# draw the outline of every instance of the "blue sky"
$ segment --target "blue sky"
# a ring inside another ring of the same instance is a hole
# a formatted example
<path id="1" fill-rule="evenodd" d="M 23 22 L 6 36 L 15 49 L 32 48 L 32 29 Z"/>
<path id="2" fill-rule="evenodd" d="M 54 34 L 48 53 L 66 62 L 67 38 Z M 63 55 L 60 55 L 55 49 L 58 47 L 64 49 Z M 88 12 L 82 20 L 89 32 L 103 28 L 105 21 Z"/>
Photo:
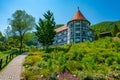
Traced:
<path id="1" fill-rule="evenodd" d="M 42 14 L 46 12 L 47 10 L 51 10 L 54 14 L 55 20 L 57 24 L 65 24 L 72 18 L 74 14 L 77 10 L 78 5 L 79 7 L 79 8 L 83 14 L 91 23 L 91 25 L 104 21 L 115 21 L 120 20 L 120 0 L 0 0 L 0 31 L 4 32 L 4 28 L 5 30 L 8 25 L 9 25 L 7 19 L 12 17 L 10 16 L 17 10 L 24 10 L 29 14 L 30 14 L 34 17 L 35 17 L 37 23 L 39 18 L 43 18 Z"/>

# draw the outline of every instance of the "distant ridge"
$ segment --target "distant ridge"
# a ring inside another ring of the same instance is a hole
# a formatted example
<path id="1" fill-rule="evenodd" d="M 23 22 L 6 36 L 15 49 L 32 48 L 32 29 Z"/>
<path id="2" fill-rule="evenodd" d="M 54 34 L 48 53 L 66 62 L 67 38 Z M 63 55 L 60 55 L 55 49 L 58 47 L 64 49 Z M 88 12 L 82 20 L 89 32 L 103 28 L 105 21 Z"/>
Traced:
<path id="1" fill-rule="evenodd" d="M 98 33 L 105 32 L 109 32 L 110 31 L 112 27 L 116 25 L 119 29 L 120 31 L 120 20 L 116 21 L 109 21 L 101 22 L 97 24 L 91 26 L 91 29 Z"/>

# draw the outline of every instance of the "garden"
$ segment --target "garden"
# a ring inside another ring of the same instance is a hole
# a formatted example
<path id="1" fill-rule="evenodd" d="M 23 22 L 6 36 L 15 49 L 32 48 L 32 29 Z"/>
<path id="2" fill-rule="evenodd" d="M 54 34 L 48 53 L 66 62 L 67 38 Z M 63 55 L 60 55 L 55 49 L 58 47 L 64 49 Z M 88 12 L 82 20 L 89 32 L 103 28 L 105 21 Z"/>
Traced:
<path id="1" fill-rule="evenodd" d="M 29 53 L 24 62 L 23 65 L 25 69 L 23 73 L 21 75 L 27 80 L 119 80 L 120 78 L 120 41 L 118 40 L 116 41 L 111 38 L 112 37 L 107 37 L 91 42 L 87 41 L 82 43 L 73 43 L 61 46 L 56 46 L 49 48 L 48 52 L 46 53 L 47 52 L 43 49 L 38 49 L 40 50 L 34 49 L 30 50 Z"/>

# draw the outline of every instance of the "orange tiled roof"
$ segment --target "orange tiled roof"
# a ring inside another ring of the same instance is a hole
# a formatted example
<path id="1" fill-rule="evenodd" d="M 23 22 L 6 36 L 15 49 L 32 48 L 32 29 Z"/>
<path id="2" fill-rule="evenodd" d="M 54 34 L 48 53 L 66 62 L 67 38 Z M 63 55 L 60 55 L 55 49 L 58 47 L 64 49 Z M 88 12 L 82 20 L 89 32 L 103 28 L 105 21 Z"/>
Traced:
<path id="1" fill-rule="evenodd" d="M 57 32 L 58 33 L 64 30 L 68 29 L 67 25 L 65 25 L 60 27 L 54 30 Z"/>
<path id="2" fill-rule="evenodd" d="M 75 14 L 71 20 L 71 21 L 76 20 L 86 20 L 86 19 L 82 14 L 79 9 L 78 10 Z"/>

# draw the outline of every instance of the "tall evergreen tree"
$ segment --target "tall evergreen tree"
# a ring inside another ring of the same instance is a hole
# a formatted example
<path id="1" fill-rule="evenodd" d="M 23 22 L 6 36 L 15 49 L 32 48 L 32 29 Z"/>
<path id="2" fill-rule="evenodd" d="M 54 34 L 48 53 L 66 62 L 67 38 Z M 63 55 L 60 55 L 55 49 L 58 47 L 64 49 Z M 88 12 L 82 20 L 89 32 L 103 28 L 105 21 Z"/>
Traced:
<path id="1" fill-rule="evenodd" d="M 38 24 L 36 26 L 37 33 L 36 31 L 35 33 L 38 38 L 38 41 L 43 44 L 44 47 L 48 47 L 49 46 L 53 43 L 54 39 L 53 39 L 55 35 L 56 34 L 54 30 L 55 26 L 55 23 L 53 13 L 49 11 L 47 11 L 47 12 L 43 14 L 43 15 L 45 19 L 41 19 L 40 17 Z"/>

